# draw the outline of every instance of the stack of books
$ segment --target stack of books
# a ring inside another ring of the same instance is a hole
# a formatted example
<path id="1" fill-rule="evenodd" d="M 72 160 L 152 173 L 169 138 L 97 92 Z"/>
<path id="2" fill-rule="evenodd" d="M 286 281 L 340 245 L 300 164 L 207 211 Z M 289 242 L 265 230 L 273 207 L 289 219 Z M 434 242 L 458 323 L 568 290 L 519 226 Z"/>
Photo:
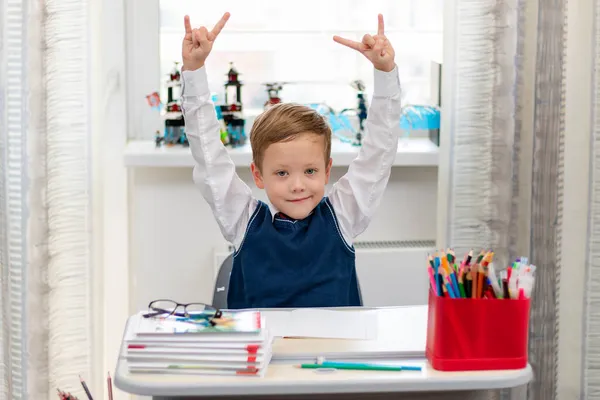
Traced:
<path id="1" fill-rule="evenodd" d="M 125 340 L 125 355 L 130 373 L 154 373 L 216 375 L 263 376 L 271 359 L 273 339 L 267 329 L 264 316 L 258 311 L 241 311 L 237 312 L 223 311 L 220 318 L 212 318 L 213 314 L 195 314 L 189 318 L 171 316 L 164 318 L 144 318 L 141 313 L 131 321 Z"/>

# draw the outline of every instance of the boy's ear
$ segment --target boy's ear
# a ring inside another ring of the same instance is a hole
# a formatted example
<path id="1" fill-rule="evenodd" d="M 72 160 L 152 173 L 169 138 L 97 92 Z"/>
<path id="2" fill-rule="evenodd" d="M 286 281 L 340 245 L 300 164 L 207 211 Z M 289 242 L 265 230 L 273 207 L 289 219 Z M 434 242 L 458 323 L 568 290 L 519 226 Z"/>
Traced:
<path id="1" fill-rule="evenodd" d="M 254 181 L 256 185 L 259 189 L 264 189 L 264 183 L 261 172 L 254 162 L 252 163 L 251 164 L 251 171 Z"/>
<path id="2" fill-rule="evenodd" d="M 329 183 L 330 175 L 332 164 L 332 158 L 330 158 L 326 166 L 326 182 L 324 183 L 328 184 Z"/>

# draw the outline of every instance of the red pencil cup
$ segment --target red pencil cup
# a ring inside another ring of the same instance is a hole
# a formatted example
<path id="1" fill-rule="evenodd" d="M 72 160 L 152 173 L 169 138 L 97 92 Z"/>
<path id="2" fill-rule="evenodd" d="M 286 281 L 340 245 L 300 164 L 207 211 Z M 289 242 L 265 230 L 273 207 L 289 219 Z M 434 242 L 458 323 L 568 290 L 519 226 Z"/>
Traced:
<path id="1" fill-rule="evenodd" d="M 456 299 L 436 296 L 430 289 L 429 299 L 426 353 L 427 358 L 434 369 L 445 371 L 520 369 L 526 367 L 528 358 L 528 333 L 530 300 L 474 299 Z"/>

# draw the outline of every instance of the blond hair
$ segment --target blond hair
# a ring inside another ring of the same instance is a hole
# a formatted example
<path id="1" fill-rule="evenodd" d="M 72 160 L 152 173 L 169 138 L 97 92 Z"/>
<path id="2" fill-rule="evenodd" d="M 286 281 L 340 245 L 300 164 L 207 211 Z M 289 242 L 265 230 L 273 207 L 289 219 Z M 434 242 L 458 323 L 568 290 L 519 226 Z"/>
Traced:
<path id="1" fill-rule="evenodd" d="M 271 107 L 258 116 L 254 122 L 251 130 L 250 139 L 253 155 L 253 161 L 260 171 L 265 151 L 270 144 L 292 140 L 302 133 L 311 133 L 324 137 L 325 151 L 324 155 L 326 164 L 329 161 L 331 149 L 331 130 L 325 119 L 318 112 L 311 108 L 303 105 L 291 103 L 281 103 Z"/>

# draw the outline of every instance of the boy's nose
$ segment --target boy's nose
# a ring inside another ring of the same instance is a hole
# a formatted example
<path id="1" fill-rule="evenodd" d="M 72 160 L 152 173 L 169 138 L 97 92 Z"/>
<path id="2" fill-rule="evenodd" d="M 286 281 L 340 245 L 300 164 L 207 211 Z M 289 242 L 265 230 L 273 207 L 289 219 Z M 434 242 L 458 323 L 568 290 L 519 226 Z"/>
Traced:
<path id="1" fill-rule="evenodd" d="M 303 192 L 305 189 L 305 187 L 301 179 L 299 178 L 292 180 L 292 186 L 291 188 L 293 193 Z"/>

